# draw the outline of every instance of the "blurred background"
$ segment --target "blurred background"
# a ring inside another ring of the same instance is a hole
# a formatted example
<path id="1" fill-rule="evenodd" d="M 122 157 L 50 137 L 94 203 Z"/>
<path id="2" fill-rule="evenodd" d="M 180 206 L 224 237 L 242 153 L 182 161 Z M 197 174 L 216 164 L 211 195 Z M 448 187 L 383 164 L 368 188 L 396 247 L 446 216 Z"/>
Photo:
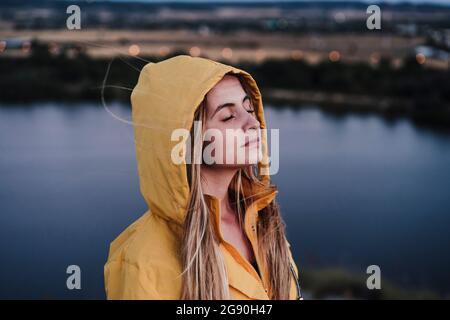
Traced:
<path id="1" fill-rule="evenodd" d="M 252 74 L 262 91 L 269 128 L 280 128 L 280 171 L 272 178 L 279 188 L 279 201 L 306 299 L 347 299 L 450 298 L 450 50 L 450 1 L 385 1 L 370 3 L 366 1 L 177 1 L 63 1 L 1 0 L 0 8 L 0 298 L 104 299 L 103 268 L 111 241 L 126 227 L 146 211 L 146 204 L 140 195 L 132 127 L 113 116 L 131 118 L 130 92 L 137 80 L 141 68 L 149 61 L 156 62 L 178 54 L 206 57 L 242 68 Z M 366 25 L 368 5 L 375 3 L 381 8 L 381 30 L 369 30 Z M 81 290 L 68 290 L 66 268 L 73 263 L 81 268 Z M 377 264 L 381 270 L 381 290 L 368 290 L 366 267 Z M 66 7 L 75 4 L 81 9 L 81 29 L 68 30 Z M 107 108 L 102 105 L 102 84 Z"/>

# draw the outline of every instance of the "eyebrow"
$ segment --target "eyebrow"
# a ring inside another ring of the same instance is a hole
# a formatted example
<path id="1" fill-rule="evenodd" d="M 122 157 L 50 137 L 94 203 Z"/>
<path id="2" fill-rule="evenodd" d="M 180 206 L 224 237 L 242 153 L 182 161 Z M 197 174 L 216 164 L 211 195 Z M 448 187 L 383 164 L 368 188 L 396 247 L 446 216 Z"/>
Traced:
<path id="1" fill-rule="evenodd" d="M 235 105 L 235 103 L 228 102 L 220 105 L 216 108 L 211 117 L 212 119 L 216 113 L 222 109 L 226 107 L 234 107 Z M 247 100 L 247 99 L 250 100 L 250 99 L 249 95 L 245 95 L 245 96 L 242 101 L 243 102 Z"/>

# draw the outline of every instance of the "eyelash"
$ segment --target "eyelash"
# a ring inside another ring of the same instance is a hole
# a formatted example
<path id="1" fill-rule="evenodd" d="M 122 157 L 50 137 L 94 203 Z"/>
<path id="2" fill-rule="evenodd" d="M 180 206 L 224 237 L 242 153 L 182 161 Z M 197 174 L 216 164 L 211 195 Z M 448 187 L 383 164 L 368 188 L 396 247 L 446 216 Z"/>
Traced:
<path id="1" fill-rule="evenodd" d="M 234 115 L 230 115 L 230 116 L 224 119 L 223 122 L 226 122 L 236 117 Z M 255 111 L 256 110 L 249 110 L 246 112 L 253 114 Z"/>

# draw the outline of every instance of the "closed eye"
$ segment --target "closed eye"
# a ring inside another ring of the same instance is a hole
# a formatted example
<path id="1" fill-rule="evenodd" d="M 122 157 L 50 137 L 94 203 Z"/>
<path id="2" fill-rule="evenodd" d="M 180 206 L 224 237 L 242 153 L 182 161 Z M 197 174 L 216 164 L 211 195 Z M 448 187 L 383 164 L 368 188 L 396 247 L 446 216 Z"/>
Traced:
<path id="1" fill-rule="evenodd" d="M 230 115 L 230 116 L 222 120 L 223 121 L 225 122 L 230 120 L 236 117 L 234 115 Z"/>
<path id="2" fill-rule="evenodd" d="M 235 104 L 230 102 L 228 102 L 220 105 L 216 108 L 211 116 L 212 119 L 216 113 L 217 114 L 221 109 L 228 107 L 235 107 Z M 250 97 L 247 95 L 246 94 L 241 103 L 250 102 Z"/>

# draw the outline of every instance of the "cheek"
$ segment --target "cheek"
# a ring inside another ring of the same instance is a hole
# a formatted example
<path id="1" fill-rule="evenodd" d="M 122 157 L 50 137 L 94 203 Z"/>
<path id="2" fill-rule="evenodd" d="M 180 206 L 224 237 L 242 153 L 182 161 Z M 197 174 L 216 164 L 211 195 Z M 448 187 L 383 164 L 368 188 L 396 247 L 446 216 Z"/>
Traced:
<path id="1" fill-rule="evenodd" d="M 241 127 L 238 122 L 239 121 L 234 120 L 226 121 L 226 122 L 219 120 L 216 120 L 212 121 L 207 121 L 205 124 L 205 129 L 215 129 L 213 130 L 221 133 L 224 140 L 225 140 L 227 130 L 237 130 Z"/>
<path id="2" fill-rule="evenodd" d="M 230 153 L 233 155 L 237 154 L 238 150 L 243 149 L 242 144 L 245 143 L 245 135 L 242 130 L 242 123 L 237 119 L 223 122 L 219 119 L 210 120 L 210 119 L 205 122 L 205 130 L 210 130 L 206 135 L 208 141 L 204 142 L 204 147 L 212 143 L 211 150 L 216 150 L 221 149 L 220 154 L 213 151 L 212 155 L 216 157 L 226 157 L 226 155 Z M 227 130 L 231 130 L 233 131 L 228 133 L 230 134 L 227 139 Z M 219 141 L 215 140 L 217 139 L 222 139 Z M 239 137 L 234 136 L 238 135 Z"/>
<path id="3" fill-rule="evenodd" d="M 204 147 L 212 143 L 217 147 L 219 146 L 219 143 L 225 144 L 226 129 L 228 129 L 229 128 L 219 121 L 212 121 L 210 120 L 205 123 L 205 134 L 204 139 L 205 139 L 204 143 Z M 220 139 L 220 141 L 217 140 Z"/>

